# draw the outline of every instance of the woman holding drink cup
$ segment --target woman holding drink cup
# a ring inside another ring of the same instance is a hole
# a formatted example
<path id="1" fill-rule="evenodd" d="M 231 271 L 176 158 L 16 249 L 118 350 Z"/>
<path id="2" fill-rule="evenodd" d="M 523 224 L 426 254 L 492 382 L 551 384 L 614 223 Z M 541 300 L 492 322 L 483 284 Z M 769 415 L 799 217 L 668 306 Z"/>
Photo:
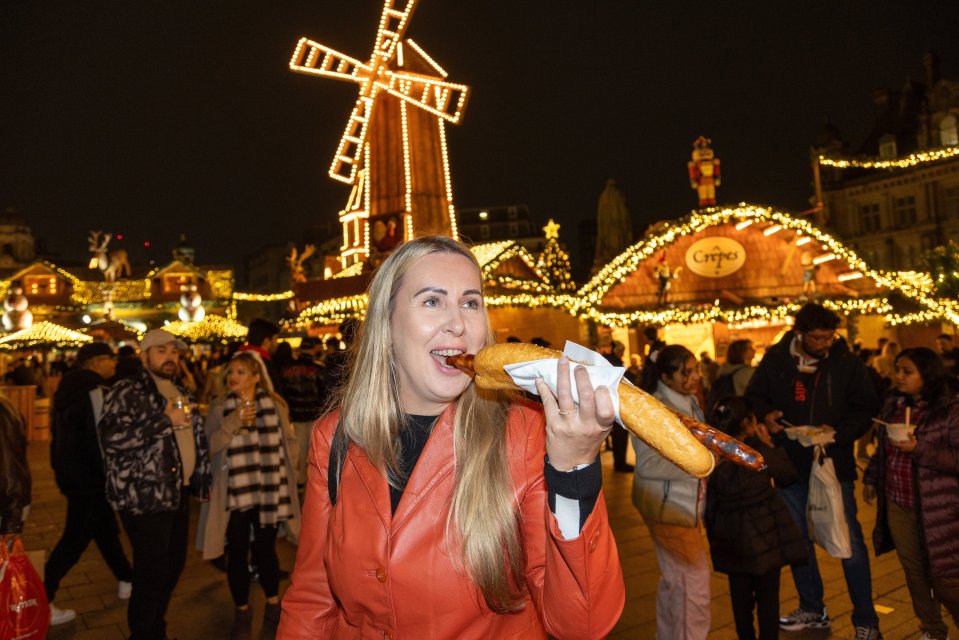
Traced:
<path id="1" fill-rule="evenodd" d="M 876 528 L 873 535 L 877 555 L 896 548 L 905 574 L 908 588 L 924 639 L 939 640 L 947 638 L 948 628 L 942 618 L 940 605 L 944 605 L 955 620 L 959 621 L 959 391 L 936 353 L 926 348 L 905 349 L 896 356 L 893 394 L 886 402 L 880 419 L 879 444 L 864 477 L 864 497 L 868 503 L 879 496 Z"/>
<path id="2" fill-rule="evenodd" d="M 275 628 L 279 619 L 279 565 L 275 545 L 279 525 L 284 524 L 288 534 L 298 534 L 300 510 L 292 465 L 295 444 L 286 404 L 272 389 L 269 377 L 258 355 L 252 352 L 239 352 L 229 362 L 225 376 L 228 393 L 211 402 L 205 427 L 210 446 L 214 475 L 210 502 L 202 512 L 198 546 L 202 547 L 204 559 L 216 558 L 224 553 L 224 538 L 227 543 L 227 573 L 231 594 L 237 608 L 231 638 L 251 638 L 252 613 L 249 607 L 249 564 L 251 530 L 253 560 L 259 571 L 259 580 L 267 597 L 263 626 Z"/>

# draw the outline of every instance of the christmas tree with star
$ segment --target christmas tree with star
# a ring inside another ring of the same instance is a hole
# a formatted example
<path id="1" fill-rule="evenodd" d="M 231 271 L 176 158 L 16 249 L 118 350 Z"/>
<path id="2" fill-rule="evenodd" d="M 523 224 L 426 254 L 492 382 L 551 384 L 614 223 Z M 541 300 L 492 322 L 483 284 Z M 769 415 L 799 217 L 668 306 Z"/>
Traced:
<path id="1" fill-rule="evenodd" d="M 544 275 L 552 288 L 559 293 L 569 293 L 575 291 L 576 286 L 571 277 L 569 256 L 558 242 L 560 225 L 550 219 L 547 225 L 543 228 L 546 240 L 545 247 L 538 260 L 537 267 Z"/>

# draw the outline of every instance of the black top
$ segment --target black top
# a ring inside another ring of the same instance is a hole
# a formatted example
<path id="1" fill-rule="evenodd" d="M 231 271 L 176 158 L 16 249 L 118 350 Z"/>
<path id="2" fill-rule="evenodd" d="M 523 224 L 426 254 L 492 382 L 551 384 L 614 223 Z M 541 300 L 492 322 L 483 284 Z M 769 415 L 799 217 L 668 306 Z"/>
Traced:
<path id="1" fill-rule="evenodd" d="M 409 478 L 428 440 L 434 426 L 439 416 L 428 416 L 408 415 L 408 427 L 400 433 L 401 454 L 399 462 L 401 475 L 397 480 L 400 487 L 390 486 L 391 508 L 394 514 Z"/>
<path id="2" fill-rule="evenodd" d="M 546 462 L 544 477 L 547 489 L 549 508 L 555 513 L 557 495 L 579 502 L 580 520 L 581 528 L 594 508 L 602 486 L 602 471 L 598 457 L 595 462 L 582 469 L 569 472 L 559 472 Z M 398 479 L 399 487 L 390 486 L 391 508 L 394 515 L 408 481 L 437 421 L 440 416 L 428 416 L 408 415 L 408 427 L 400 434 L 401 452 L 399 464 L 402 476 Z"/>

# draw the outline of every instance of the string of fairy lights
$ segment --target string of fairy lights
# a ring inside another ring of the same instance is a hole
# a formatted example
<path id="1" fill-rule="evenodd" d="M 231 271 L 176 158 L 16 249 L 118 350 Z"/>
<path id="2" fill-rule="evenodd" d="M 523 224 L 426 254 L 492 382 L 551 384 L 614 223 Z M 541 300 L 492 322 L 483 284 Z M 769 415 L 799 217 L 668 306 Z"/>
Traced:
<path id="1" fill-rule="evenodd" d="M 231 342 L 242 341 L 249 331 L 246 327 L 232 319 L 210 314 L 205 316 L 202 320 L 195 322 L 174 321 L 166 325 L 164 329 L 176 336 L 190 343 L 220 343 L 225 344 Z"/>
<path id="2" fill-rule="evenodd" d="M 8 334 L 0 339 L 0 348 L 8 350 L 26 349 L 38 347 L 78 347 L 93 341 L 91 337 L 47 321 L 40 321 L 28 328 Z"/>
<path id="3" fill-rule="evenodd" d="M 791 232 L 796 246 L 805 246 L 812 242 L 818 243 L 819 252 L 814 261 L 818 264 L 835 261 L 849 268 L 836 274 L 840 283 L 861 278 L 871 279 L 878 287 L 897 292 L 922 307 L 922 311 L 899 314 L 884 296 L 846 299 L 823 299 L 821 304 L 844 314 L 855 313 L 880 315 L 891 326 L 921 322 L 945 321 L 959 326 L 959 303 L 936 298 L 932 281 L 928 274 L 916 272 L 886 272 L 873 269 L 853 251 L 809 222 L 770 207 L 741 204 L 736 207 L 714 207 L 695 211 L 672 224 L 665 225 L 619 255 L 575 293 L 559 291 L 554 282 L 547 282 L 547 288 L 542 292 L 530 281 L 516 282 L 525 290 L 514 292 L 495 292 L 486 296 L 488 307 L 552 308 L 611 327 L 624 327 L 636 324 L 691 324 L 705 322 L 722 322 L 737 325 L 780 322 L 800 308 L 798 302 L 785 302 L 771 306 L 755 305 L 733 308 L 712 304 L 678 306 L 664 309 L 637 309 L 626 311 L 612 311 L 604 307 L 604 298 L 613 286 L 625 281 L 641 264 L 681 238 L 714 226 L 730 224 L 741 230 L 755 224 L 765 224 L 766 237 L 785 231 Z M 325 301 L 304 310 L 298 317 L 298 323 L 334 323 L 351 316 L 361 316 L 365 300 L 361 295 Z M 495 272 L 500 265 L 522 253 L 509 250 L 515 243 L 505 241 L 473 247 L 473 251 L 481 265 L 484 279 L 507 290 L 514 283 L 509 276 L 498 276 Z M 541 276 L 544 265 L 537 264 Z"/>
<path id="4" fill-rule="evenodd" d="M 945 147 L 916 152 L 906 156 L 895 158 L 877 158 L 869 157 L 857 158 L 822 155 L 818 156 L 818 161 L 821 166 L 842 169 L 856 168 L 885 170 L 904 169 L 955 158 L 959 155 L 959 147 Z"/>
<path id="5" fill-rule="evenodd" d="M 605 299 L 610 290 L 633 274 L 641 264 L 679 239 L 713 226 L 729 224 L 740 230 L 759 223 L 776 232 L 792 231 L 791 242 L 804 246 L 816 242 L 810 248 L 832 261 L 846 264 L 851 271 L 838 273 L 839 278 L 853 273 L 920 306 L 919 310 L 898 313 L 885 295 L 844 299 L 821 299 L 822 304 L 841 313 L 880 315 L 889 326 L 945 321 L 959 326 L 959 301 L 937 298 L 931 275 L 919 272 L 886 272 L 873 269 L 843 244 L 807 221 L 772 208 L 742 204 L 736 207 L 716 207 L 695 211 L 673 224 L 665 225 L 615 258 L 577 291 L 559 286 L 564 268 L 568 278 L 568 256 L 560 250 L 547 251 L 550 243 L 558 243 L 558 225 L 550 221 L 546 228 L 547 246 L 537 260 L 529 251 L 511 240 L 472 247 L 489 290 L 485 303 L 491 308 L 555 309 L 576 317 L 612 327 L 624 327 L 637 324 L 691 324 L 721 321 L 737 327 L 781 323 L 801 306 L 797 300 L 769 306 L 753 304 L 734 308 L 713 304 L 689 305 L 655 309 L 611 310 Z M 242 327 L 235 322 L 237 304 L 282 302 L 296 299 L 292 290 L 275 293 L 251 293 L 234 291 L 231 270 L 212 270 L 204 272 L 212 290 L 225 294 L 226 318 L 209 313 L 203 323 L 184 323 L 184 338 L 194 342 L 238 339 Z M 109 283 L 86 281 L 52 263 L 42 263 L 65 281 L 71 305 L 56 308 L 75 312 L 104 301 L 107 291 L 111 291 L 113 303 L 142 304 L 151 299 L 151 280 L 162 272 L 156 269 L 146 278 Z M 363 317 L 368 300 L 365 293 L 318 302 L 301 311 L 294 324 L 337 324 L 350 317 Z M 36 339 L 37 345 L 55 337 L 53 329 L 36 324 L 45 333 Z M 517 276 L 517 261 L 529 269 L 530 277 Z M 360 275 L 362 264 L 358 263 L 349 269 L 347 275 Z M 175 309 L 175 302 L 152 305 L 161 310 Z M 544 259 L 548 253 L 553 255 L 553 264 Z M 7 288 L 10 281 L 0 281 Z"/>

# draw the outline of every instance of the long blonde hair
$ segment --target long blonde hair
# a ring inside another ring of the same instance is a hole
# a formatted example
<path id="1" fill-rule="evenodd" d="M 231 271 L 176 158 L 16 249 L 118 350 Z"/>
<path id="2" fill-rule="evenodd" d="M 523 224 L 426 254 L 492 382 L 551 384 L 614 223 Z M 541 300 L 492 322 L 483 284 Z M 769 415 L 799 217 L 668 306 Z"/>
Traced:
<path id="1" fill-rule="evenodd" d="M 490 609 L 501 614 L 522 608 L 524 601 L 523 561 L 506 446 L 506 427 L 509 396 L 482 391 L 470 384 L 458 400 L 453 422 L 456 469 L 450 516 L 447 525 L 447 542 L 454 538 L 461 546 L 464 565 L 471 579 L 482 592 Z M 462 244 L 446 237 L 428 236 L 407 242 L 389 256 L 379 268 L 370 284 L 367 315 L 353 348 L 349 377 L 340 395 L 341 425 L 349 439 L 363 449 L 371 463 L 385 474 L 391 485 L 398 486 L 401 481 L 399 433 L 408 426 L 400 401 L 392 349 L 391 319 L 397 293 L 407 272 L 420 258 L 438 253 L 461 255 L 480 268 L 473 254 Z M 487 320 L 487 344 L 494 342 Z"/>

